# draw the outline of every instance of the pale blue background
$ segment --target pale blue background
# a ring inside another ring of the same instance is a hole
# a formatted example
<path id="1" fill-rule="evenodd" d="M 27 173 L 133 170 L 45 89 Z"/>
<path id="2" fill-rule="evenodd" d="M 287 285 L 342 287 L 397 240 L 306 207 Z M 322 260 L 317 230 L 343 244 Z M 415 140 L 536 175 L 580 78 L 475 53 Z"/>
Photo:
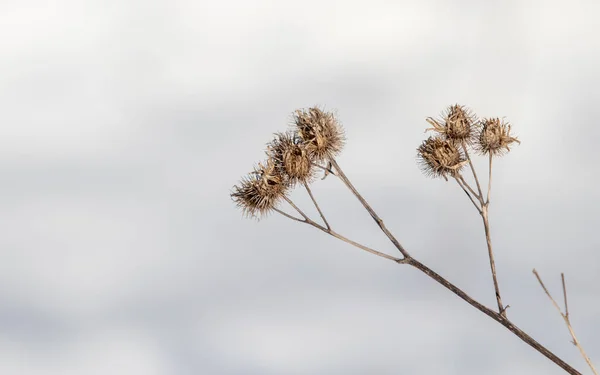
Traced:
<path id="1" fill-rule="evenodd" d="M 415 256 L 489 306 L 495 306 L 480 219 L 457 185 L 423 177 L 415 164 L 415 149 L 424 137 L 425 118 L 458 101 L 484 116 L 507 116 L 523 144 L 496 164 L 491 219 L 501 289 L 512 320 L 581 371 L 587 371 L 561 320 L 530 272 L 536 266 L 557 298 L 561 271 L 567 274 L 573 325 L 591 357 L 600 365 L 600 242 L 598 238 L 599 168 L 600 3 L 596 1 L 520 0 L 500 2 L 458 1 L 273 1 L 3 0 L 0 11 L 0 373 L 29 375 L 146 374 L 559 374 L 563 371 L 504 329 L 415 270 L 369 255 L 308 227 L 275 215 L 259 223 L 244 219 L 229 198 L 230 188 L 263 157 L 263 148 L 273 132 L 285 130 L 294 109 L 318 104 L 338 111 L 349 141 L 338 162 L 404 245 Z M 333 226 L 342 233 L 392 254 L 394 250 L 357 201 L 332 177 L 313 186 Z M 309 207 L 303 194 L 293 194 L 300 204 Z"/>

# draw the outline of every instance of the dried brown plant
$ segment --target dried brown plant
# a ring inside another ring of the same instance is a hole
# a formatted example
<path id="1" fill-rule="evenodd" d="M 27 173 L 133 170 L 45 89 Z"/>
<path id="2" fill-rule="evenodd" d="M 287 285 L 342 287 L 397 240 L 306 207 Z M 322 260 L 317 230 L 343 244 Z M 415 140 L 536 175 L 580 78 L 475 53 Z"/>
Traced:
<path id="1" fill-rule="evenodd" d="M 234 186 L 231 196 L 237 206 L 241 208 L 245 215 L 252 217 L 258 218 L 265 215 L 274 210 L 280 200 L 284 198 L 290 187 L 288 180 L 279 171 L 275 163 L 272 159 L 268 159 L 265 163 L 258 163 L 252 172 L 242 178 L 239 185 Z"/>
<path id="2" fill-rule="evenodd" d="M 345 141 L 345 136 L 341 126 L 333 113 L 324 111 L 316 107 L 312 107 L 307 110 L 297 110 L 294 115 L 295 123 L 295 129 L 298 135 L 302 140 L 310 156 L 317 162 L 326 161 L 335 157 L 343 148 Z"/>
<path id="3" fill-rule="evenodd" d="M 342 150 L 345 140 L 344 132 L 335 115 L 315 107 L 294 112 L 294 129 L 286 133 L 277 133 L 267 147 L 267 162 L 260 164 L 234 187 L 231 197 L 247 216 L 260 217 L 271 212 L 276 212 L 289 219 L 306 224 L 369 253 L 402 264 L 414 267 L 449 290 L 467 303 L 496 321 L 533 348 L 570 374 L 580 374 L 577 370 L 565 362 L 518 327 L 507 316 L 506 307 L 502 301 L 492 248 L 489 213 L 493 158 L 508 153 L 513 142 L 521 143 L 511 133 L 511 126 L 495 117 L 477 121 L 477 116 L 465 107 L 457 104 L 447 108 L 439 121 L 429 117 L 425 120 L 433 126 L 425 131 L 435 131 L 435 135 L 428 138 L 417 148 L 417 157 L 422 171 L 428 176 L 454 179 L 475 207 L 483 222 L 492 279 L 497 305 L 497 310 L 486 307 L 418 260 L 407 251 L 387 228 L 383 221 L 353 185 L 341 168 L 335 158 Z M 401 254 L 399 258 L 360 244 L 336 232 L 327 220 L 310 188 L 316 169 L 324 170 L 324 177 L 330 174 L 336 176 L 360 202 L 383 232 Z M 312 219 L 288 197 L 288 190 L 299 185 L 303 186 L 320 215 L 322 224 Z M 485 196 L 469 152 L 474 150 L 488 157 L 488 184 Z M 563 278 L 566 314 L 561 312 L 575 344 L 594 373 L 597 374 L 589 358 L 574 335 L 569 319 Z M 285 201 L 297 214 L 290 214 L 280 209 L 279 204 Z M 463 175 L 467 165 L 475 184 L 474 189 Z M 534 270 L 542 287 L 557 308 L 556 304 Z"/>
<path id="4" fill-rule="evenodd" d="M 495 156 L 500 156 L 510 151 L 510 145 L 516 142 L 520 144 L 519 140 L 511 135 L 511 126 L 498 118 L 491 118 L 481 120 L 479 133 L 475 145 L 480 154 L 484 155 L 491 154 Z"/>
<path id="5" fill-rule="evenodd" d="M 477 120 L 476 115 L 469 109 L 464 106 L 456 104 L 449 107 L 443 112 L 440 120 L 429 117 L 425 120 L 434 127 L 426 130 L 433 130 L 439 133 L 447 140 L 459 145 L 465 142 L 469 144 L 473 141 L 473 137 Z"/>

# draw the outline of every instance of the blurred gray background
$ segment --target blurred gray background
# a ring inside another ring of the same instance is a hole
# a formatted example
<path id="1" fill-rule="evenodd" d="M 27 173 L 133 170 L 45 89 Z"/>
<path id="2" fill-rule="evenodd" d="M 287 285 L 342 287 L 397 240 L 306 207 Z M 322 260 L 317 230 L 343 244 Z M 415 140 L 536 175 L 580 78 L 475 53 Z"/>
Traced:
<path id="1" fill-rule="evenodd" d="M 0 12 L 0 374 L 209 374 L 562 374 L 562 370 L 506 330 L 416 270 L 372 256 L 309 227 L 274 214 L 259 222 L 243 218 L 230 199 L 230 188 L 263 157 L 264 146 L 275 132 L 287 129 L 294 109 L 317 105 L 337 111 L 347 133 L 347 145 L 337 161 L 409 252 L 488 306 L 495 306 L 481 219 L 456 184 L 425 178 L 416 166 L 415 149 L 425 137 L 426 118 L 457 102 L 468 106 L 481 116 L 505 116 L 523 144 L 495 163 L 491 221 L 500 286 L 510 319 L 583 373 L 590 373 L 573 345 L 562 321 L 530 271 L 536 267 L 555 296 L 560 298 L 560 272 L 566 272 L 572 323 L 589 356 L 600 366 L 600 241 L 598 237 L 599 165 L 600 4 L 596 1 L 520 0 L 499 2 L 459 1 L 280 1 L 2 0 Z M 340 233 L 396 256 L 394 249 L 353 196 L 334 177 L 315 183 L 313 190 L 332 224 Z M 314 215 L 300 190 L 292 197 Z"/>

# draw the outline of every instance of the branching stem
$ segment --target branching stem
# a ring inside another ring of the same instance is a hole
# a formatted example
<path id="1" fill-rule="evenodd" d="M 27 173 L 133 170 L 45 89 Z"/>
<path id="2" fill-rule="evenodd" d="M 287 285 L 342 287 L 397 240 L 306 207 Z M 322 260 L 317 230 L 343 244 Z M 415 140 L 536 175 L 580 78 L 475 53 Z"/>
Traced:
<path id="1" fill-rule="evenodd" d="M 566 288 L 563 272 L 561 276 L 565 308 L 565 313 L 562 312 L 558 304 L 551 295 L 547 289 L 537 271 L 534 268 L 532 272 L 533 272 L 540 284 L 545 293 L 548 297 L 563 319 L 568 329 L 572 339 L 572 343 L 577 347 L 581 355 L 584 359 L 594 374 L 599 375 L 593 364 L 581 345 L 577 338 L 570 322 L 568 309 Z"/>

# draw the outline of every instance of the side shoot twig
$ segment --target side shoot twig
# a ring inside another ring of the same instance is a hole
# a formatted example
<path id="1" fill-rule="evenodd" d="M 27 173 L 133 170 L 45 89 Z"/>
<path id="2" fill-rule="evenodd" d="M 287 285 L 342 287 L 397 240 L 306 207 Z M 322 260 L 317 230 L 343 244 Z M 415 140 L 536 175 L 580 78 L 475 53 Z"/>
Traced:
<path id="1" fill-rule="evenodd" d="M 537 271 L 534 268 L 532 272 L 533 272 L 540 284 L 545 293 L 549 298 L 554 306 L 557 310 L 563 319 L 568 329 L 572 339 L 572 343 L 577 347 L 580 353 L 594 374 L 599 375 L 595 368 L 593 364 L 580 343 L 577 338 L 573 329 L 570 321 L 568 308 L 566 287 L 565 284 L 564 274 L 561 272 L 561 279 L 562 283 L 563 293 L 565 308 L 565 313 L 562 312 L 559 306 L 547 289 Z"/>

